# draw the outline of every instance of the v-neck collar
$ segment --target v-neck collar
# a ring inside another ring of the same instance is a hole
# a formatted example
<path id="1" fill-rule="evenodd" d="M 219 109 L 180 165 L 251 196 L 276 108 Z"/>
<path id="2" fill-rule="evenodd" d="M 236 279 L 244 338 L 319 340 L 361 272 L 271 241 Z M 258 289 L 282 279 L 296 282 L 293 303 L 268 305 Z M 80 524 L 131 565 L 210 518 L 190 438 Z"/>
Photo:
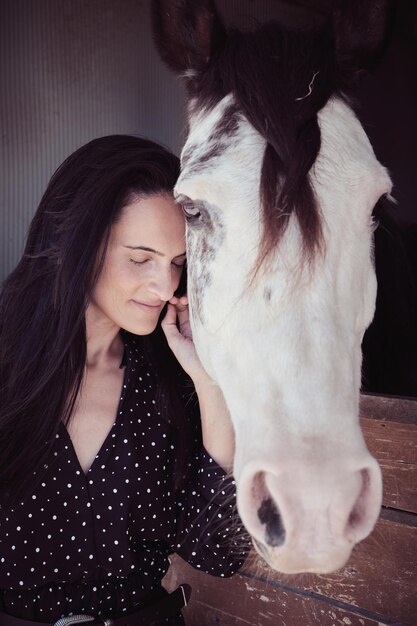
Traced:
<path id="1" fill-rule="evenodd" d="M 124 348 L 121 362 L 119 368 L 124 368 L 124 372 L 118 404 L 114 421 L 105 438 L 101 446 L 95 456 L 87 472 L 84 471 L 80 462 L 71 437 L 65 424 L 61 421 L 60 426 L 60 430 L 68 444 L 68 448 L 73 459 L 82 475 L 87 479 L 94 470 L 95 465 L 100 459 L 102 460 L 103 451 L 107 448 L 109 453 L 111 446 L 110 441 L 113 437 L 114 432 L 120 421 L 122 412 L 122 408 L 126 395 L 128 385 L 130 369 L 128 366 L 128 345 L 125 338 L 122 333 L 122 337 Z"/>

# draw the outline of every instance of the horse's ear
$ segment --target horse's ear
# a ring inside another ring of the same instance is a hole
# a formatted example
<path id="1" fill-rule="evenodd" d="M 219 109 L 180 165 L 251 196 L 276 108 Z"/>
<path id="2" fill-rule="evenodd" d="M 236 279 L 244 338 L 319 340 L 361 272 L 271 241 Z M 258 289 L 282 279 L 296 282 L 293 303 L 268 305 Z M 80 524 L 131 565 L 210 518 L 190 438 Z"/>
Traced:
<path id="1" fill-rule="evenodd" d="M 393 4 L 392 0 L 335 0 L 333 6 L 333 24 L 334 36 L 339 67 L 346 77 L 353 76 L 361 70 L 369 69 L 376 63 L 383 53 L 392 25 Z"/>
<path id="2" fill-rule="evenodd" d="M 154 39 L 158 50 L 163 60 L 171 70 L 186 77 L 190 77 L 204 70 L 210 59 L 213 51 L 223 34 L 223 26 L 216 10 L 213 0 L 152 0 L 152 23 Z"/>

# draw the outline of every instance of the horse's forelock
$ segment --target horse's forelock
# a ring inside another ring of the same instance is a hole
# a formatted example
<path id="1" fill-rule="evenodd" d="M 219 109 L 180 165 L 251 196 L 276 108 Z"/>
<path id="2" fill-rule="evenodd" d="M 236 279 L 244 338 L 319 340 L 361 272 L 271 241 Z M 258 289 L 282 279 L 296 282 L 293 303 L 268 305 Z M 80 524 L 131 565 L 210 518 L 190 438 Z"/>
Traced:
<path id="1" fill-rule="evenodd" d="M 285 231 L 292 213 L 298 218 L 303 244 L 303 258 L 311 262 L 322 245 L 322 235 L 320 215 L 308 175 L 320 149 L 320 131 L 317 120 L 317 114 L 337 88 L 335 58 L 333 43 L 329 29 L 309 33 L 284 31 L 279 24 L 271 23 L 252 33 L 230 32 L 227 40 L 213 58 L 208 68 L 194 85 L 194 96 L 199 108 L 211 109 L 228 93 L 233 93 L 234 109 L 225 112 L 223 128 L 219 125 L 217 130 L 219 142 L 221 132 L 235 132 L 238 116 L 241 112 L 267 142 L 262 165 L 260 192 L 264 228 L 259 254 L 257 268 L 272 254 Z"/>

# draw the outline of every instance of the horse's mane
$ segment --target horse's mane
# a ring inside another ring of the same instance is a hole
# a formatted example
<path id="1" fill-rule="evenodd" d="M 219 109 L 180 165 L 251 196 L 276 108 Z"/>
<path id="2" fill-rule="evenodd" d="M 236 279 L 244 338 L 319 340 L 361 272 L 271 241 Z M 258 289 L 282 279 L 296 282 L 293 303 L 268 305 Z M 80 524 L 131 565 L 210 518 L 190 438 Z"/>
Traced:
<path id="1" fill-rule="evenodd" d="M 308 173 L 316 158 L 320 148 L 320 131 L 317 120 L 317 114 L 337 88 L 337 72 L 333 40 L 329 29 L 310 32 L 288 31 L 274 21 L 253 32 L 230 31 L 213 56 L 208 67 L 194 83 L 191 95 L 196 98 L 197 106 L 211 109 L 226 95 L 232 92 L 237 107 L 267 142 L 262 167 L 260 190 L 263 209 L 264 232 L 259 257 L 260 263 L 275 249 L 288 224 L 291 214 L 296 214 L 302 234 L 304 258 L 312 261 L 322 242 L 322 236 L 320 215 L 308 177 Z M 236 108 L 231 107 L 230 114 L 236 120 Z"/>

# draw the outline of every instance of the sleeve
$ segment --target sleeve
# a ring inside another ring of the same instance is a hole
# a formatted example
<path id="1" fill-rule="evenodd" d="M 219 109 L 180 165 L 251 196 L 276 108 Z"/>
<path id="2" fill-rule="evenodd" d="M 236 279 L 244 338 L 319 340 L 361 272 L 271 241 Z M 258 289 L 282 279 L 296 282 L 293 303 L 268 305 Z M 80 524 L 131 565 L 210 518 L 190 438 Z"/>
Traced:
<path id="1" fill-rule="evenodd" d="M 198 458 L 193 475 L 183 487 L 178 490 L 176 499 L 177 527 L 175 544 L 172 549 L 194 567 L 214 576 L 231 577 L 243 564 L 250 547 L 250 540 L 237 513 L 236 502 L 236 486 L 233 477 L 224 472 L 203 448 Z"/>

